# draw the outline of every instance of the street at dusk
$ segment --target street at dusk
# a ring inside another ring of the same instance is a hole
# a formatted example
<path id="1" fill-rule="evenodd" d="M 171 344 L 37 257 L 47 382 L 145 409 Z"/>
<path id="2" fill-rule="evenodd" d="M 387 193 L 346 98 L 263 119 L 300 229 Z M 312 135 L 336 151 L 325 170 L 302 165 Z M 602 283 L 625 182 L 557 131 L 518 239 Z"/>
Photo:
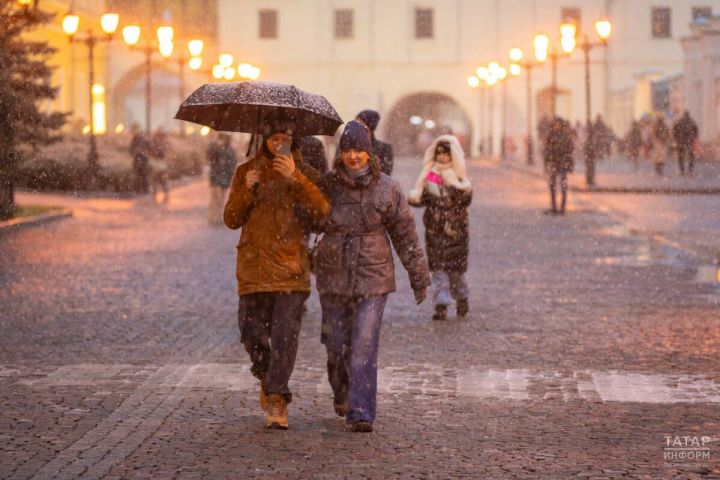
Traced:
<path id="1" fill-rule="evenodd" d="M 291 383 L 297 396 L 291 407 L 292 428 L 283 433 L 266 432 L 260 421 L 253 380 L 238 335 L 232 285 L 235 233 L 204 226 L 207 190 L 200 181 L 179 187 L 166 207 L 143 200 L 77 200 L 74 219 L 4 235 L 0 241 L 2 276 L 2 421 L 5 443 L 0 477 L 9 478 L 143 478 L 350 477 L 411 476 L 442 478 L 562 477 L 709 478 L 719 475 L 716 433 L 720 427 L 720 340 L 717 329 L 720 284 L 695 280 L 702 259 L 654 240 L 648 232 L 631 233 L 619 210 L 606 211 L 587 195 L 572 196 L 567 218 L 548 218 L 541 213 L 546 197 L 543 183 L 530 176 L 483 161 L 469 168 L 481 198 L 472 208 L 471 315 L 439 324 L 430 320 L 430 307 L 414 307 L 403 279 L 386 312 L 380 357 L 377 431 L 369 438 L 348 438 L 332 410 L 322 355 L 318 355 L 320 314 L 316 295 L 311 298 L 303 323 L 298 358 Z M 666 436 L 714 436 L 707 467 L 665 467 Z M 404 158 L 397 166 L 400 180 L 407 184 L 416 165 Z"/>
<path id="2" fill-rule="evenodd" d="M 0 480 L 136 479 L 720 479 L 720 1 L 506 0 L 342 0 L 0 0 Z"/>

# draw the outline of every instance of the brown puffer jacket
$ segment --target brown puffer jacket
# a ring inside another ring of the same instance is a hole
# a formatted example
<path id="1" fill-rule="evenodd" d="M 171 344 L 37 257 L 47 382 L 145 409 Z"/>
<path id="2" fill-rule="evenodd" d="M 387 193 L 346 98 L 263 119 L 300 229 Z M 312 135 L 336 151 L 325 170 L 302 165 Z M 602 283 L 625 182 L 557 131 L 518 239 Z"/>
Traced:
<path id="1" fill-rule="evenodd" d="M 390 293 L 395 291 L 395 276 L 391 242 L 409 275 L 412 289 L 418 290 L 431 285 L 427 264 L 417 234 L 414 219 L 401 188 L 397 182 L 379 171 L 379 160 L 374 156 L 372 171 L 357 179 L 349 176 L 342 164 L 338 160 L 334 171 L 323 177 L 320 186 L 332 202 L 332 209 L 324 228 L 324 235 L 319 246 L 317 256 L 317 288 L 320 294 L 331 294 L 357 297 Z"/>
<path id="2" fill-rule="evenodd" d="M 237 265 L 238 294 L 242 295 L 260 292 L 310 291 L 310 272 L 307 248 L 308 242 L 308 226 L 300 219 L 305 215 L 310 222 L 322 222 L 329 214 L 330 204 L 318 187 L 309 179 L 314 171 L 296 159 L 297 168 L 290 180 L 273 170 L 271 160 L 261 155 L 256 159 L 249 161 L 238 167 L 235 173 L 224 213 L 224 222 L 231 229 L 243 228 L 238 246 Z M 260 173 L 260 183 L 252 193 L 245 185 L 245 174 L 252 169 L 258 169 Z"/>

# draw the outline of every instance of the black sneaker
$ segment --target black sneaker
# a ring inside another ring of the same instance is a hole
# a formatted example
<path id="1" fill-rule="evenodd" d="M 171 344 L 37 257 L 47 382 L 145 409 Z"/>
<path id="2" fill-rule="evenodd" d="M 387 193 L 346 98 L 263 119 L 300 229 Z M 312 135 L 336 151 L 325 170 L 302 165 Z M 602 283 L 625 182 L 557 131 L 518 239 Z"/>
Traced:
<path id="1" fill-rule="evenodd" d="M 469 312 L 469 300 L 467 299 L 459 299 L 457 302 L 457 316 L 461 318 L 463 318 L 467 316 Z"/>
<path id="2" fill-rule="evenodd" d="M 432 318 L 432 320 L 437 321 L 446 321 L 447 319 L 447 305 L 446 305 L 439 304 L 435 306 L 435 312 Z"/>
<path id="3" fill-rule="evenodd" d="M 373 431 L 373 427 L 372 423 L 365 421 L 355 421 L 350 426 L 350 430 L 353 432 L 360 432 L 365 433 Z"/>

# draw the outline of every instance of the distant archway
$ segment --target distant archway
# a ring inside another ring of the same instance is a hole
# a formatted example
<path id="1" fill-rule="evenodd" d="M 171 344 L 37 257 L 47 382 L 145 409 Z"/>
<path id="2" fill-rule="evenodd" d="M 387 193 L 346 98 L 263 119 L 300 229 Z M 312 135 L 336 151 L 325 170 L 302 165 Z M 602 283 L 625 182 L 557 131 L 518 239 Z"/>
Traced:
<path id="1" fill-rule="evenodd" d="M 145 64 L 139 64 L 128 71 L 117 81 L 111 92 L 110 102 L 112 115 L 109 125 L 113 127 L 121 122 L 127 126 L 137 122 L 141 129 L 145 129 Z M 180 81 L 176 72 L 170 69 L 165 62 L 153 62 L 151 78 L 152 86 L 152 98 L 151 121 L 153 131 L 159 127 L 169 130 L 178 122 L 173 119 L 181 101 L 179 97 L 179 87 Z"/>
<path id="2" fill-rule="evenodd" d="M 392 143 L 395 151 L 398 155 L 422 155 L 434 138 L 441 134 L 452 133 L 456 135 L 467 152 L 472 142 L 472 125 L 467 114 L 460 104 L 450 96 L 435 92 L 419 92 L 402 97 L 389 112 L 387 126 L 387 140 Z"/>

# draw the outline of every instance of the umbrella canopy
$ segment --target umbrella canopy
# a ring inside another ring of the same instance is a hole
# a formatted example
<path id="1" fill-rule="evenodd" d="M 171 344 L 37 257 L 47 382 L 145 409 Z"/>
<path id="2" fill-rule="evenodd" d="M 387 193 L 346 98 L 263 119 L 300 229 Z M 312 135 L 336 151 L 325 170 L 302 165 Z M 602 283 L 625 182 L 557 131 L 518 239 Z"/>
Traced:
<path id="1" fill-rule="evenodd" d="M 219 131 L 257 133 L 267 115 L 271 113 L 279 114 L 295 122 L 297 126 L 296 134 L 300 136 L 317 135 L 327 135 L 332 136 L 343 122 L 333 106 L 322 96 L 303 91 L 295 86 L 261 81 L 205 84 L 193 92 L 183 103 L 174 118 L 206 126 Z"/>

